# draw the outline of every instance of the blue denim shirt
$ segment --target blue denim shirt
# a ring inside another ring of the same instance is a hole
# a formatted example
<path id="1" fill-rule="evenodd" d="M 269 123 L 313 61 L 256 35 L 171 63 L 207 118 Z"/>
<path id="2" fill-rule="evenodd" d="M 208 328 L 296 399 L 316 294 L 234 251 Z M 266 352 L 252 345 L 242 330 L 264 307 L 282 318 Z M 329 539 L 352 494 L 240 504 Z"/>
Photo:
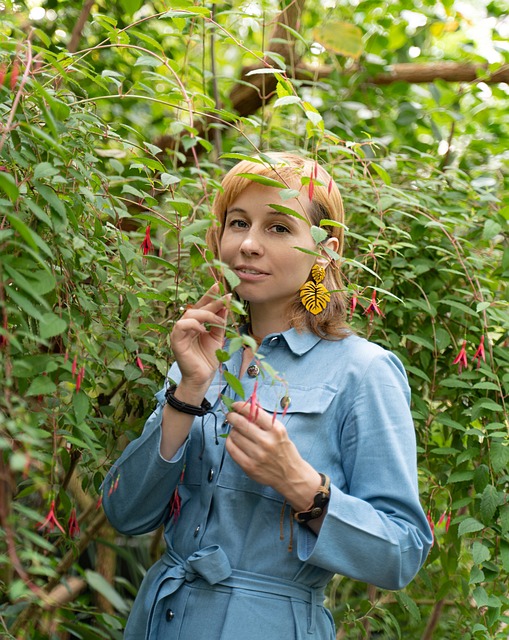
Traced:
<path id="1" fill-rule="evenodd" d="M 172 638 L 190 640 L 205 636 L 213 640 L 278 640 L 282 638 L 335 639 L 334 626 L 329 612 L 323 607 L 323 588 L 336 573 L 389 589 L 400 589 L 410 582 L 424 562 L 433 539 L 418 497 L 415 436 L 409 408 L 409 388 L 402 364 L 392 353 L 353 334 L 337 342 L 293 330 L 266 336 L 259 349 L 261 358 L 281 375 L 280 381 L 261 372 L 254 378 L 245 373 L 242 382 L 247 398 L 257 382 L 257 398 L 262 407 L 272 413 L 276 411 L 303 458 L 319 471 L 332 478 L 330 502 L 318 536 L 305 525 L 294 524 L 292 534 L 290 512 L 277 492 L 250 479 L 226 452 L 224 437 L 228 431 L 222 394 L 235 397 L 219 370 L 206 396 L 215 413 L 195 419 L 189 438 L 170 462 L 160 457 L 159 446 L 164 389 L 157 394 L 158 406 L 148 420 L 141 436 L 129 444 L 105 481 L 103 505 L 110 522 L 122 533 L 135 535 L 149 532 L 164 524 L 167 552 L 147 573 L 134 604 L 124 636 L 127 640 Z M 170 497 L 178 485 L 182 509 L 178 520 L 170 516 Z M 239 377 L 241 352 L 236 352 L 222 368 Z M 181 377 L 177 367 L 173 366 L 168 377 L 177 382 Z M 115 492 L 108 489 L 119 473 L 120 478 Z"/>

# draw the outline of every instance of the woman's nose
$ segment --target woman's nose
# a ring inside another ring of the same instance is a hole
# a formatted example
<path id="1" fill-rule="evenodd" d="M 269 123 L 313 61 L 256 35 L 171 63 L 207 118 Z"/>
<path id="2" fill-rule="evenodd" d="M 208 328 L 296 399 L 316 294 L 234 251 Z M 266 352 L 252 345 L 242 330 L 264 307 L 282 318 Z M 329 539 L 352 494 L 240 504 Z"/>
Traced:
<path id="1" fill-rule="evenodd" d="M 263 246 L 258 237 L 256 233 L 252 229 L 246 236 L 245 236 L 243 240 L 240 248 L 241 252 L 247 255 L 259 255 L 263 253 Z"/>

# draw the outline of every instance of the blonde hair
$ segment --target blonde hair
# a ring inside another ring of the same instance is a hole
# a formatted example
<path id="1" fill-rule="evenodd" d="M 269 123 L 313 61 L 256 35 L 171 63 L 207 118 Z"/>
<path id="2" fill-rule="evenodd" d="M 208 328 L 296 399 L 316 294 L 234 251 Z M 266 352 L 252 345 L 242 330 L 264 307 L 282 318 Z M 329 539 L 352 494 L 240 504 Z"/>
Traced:
<path id="1" fill-rule="evenodd" d="M 253 184 L 253 180 L 238 174 L 246 173 L 273 179 L 285 184 L 289 188 L 302 189 L 301 178 L 312 178 L 313 182 L 311 205 L 306 214 L 311 225 L 319 227 L 322 220 L 328 219 L 344 225 L 344 211 L 342 199 L 339 189 L 327 171 L 312 159 L 285 152 L 263 152 L 263 162 L 259 159 L 251 161 L 243 160 L 227 172 L 213 202 L 212 211 L 218 223 L 210 227 L 207 233 L 207 243 L 216 258 L 220 259 L 220 243 L 224 228 L 227 209 L 239 196 L 244 190 Z M 329 291 L 333 291 L 330 302 L 325 310 L 314 316 L 303 307 L 297 291 L 290 311 L 290 325 L 299 331 L 308 330 L 323 338 L 338 339 L 345 337 L 350 332 L 346 323 L 346 297 L 338 261 L 331 259 L 326 271 L 326 276 L 323 283 Z M 344 231 L 342 226 L 325 225 L 321 227 L 327 231 L 328 236 L 338 238 L 338 255 L 342 255 L 344 239 Z"/>

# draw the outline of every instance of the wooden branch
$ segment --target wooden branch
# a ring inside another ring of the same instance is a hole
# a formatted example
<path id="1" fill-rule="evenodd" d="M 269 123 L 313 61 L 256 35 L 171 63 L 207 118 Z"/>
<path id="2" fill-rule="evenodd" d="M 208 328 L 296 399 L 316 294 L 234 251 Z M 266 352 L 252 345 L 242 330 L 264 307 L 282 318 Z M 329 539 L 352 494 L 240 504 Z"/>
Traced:
<path id="1" fill-rule="evenodd" d="M 487 65 L 449 62 L 439 63 L 404 63 L 393 65 L 389 73 L 380 74 L 371 79 L 374 84 L 385 85 L 400 81 L 411 83 L 427 83 L 436 80 L 443 80 L 449 82 L 484 82 L 490 84 L 502 82 L 509 82 L 509 65 L 505 65 L 494 72 L 490 73 Z"/>
<path id="2" fill-rule="evenodd" d="M 230 94 L 233 109 L 241 116 L 247 116 L 255 112 L 266 101 L 270 99 L 276 88 L 277 80 L 273 74 L 263 74 L 247 76 L 250 71 L 271 67 L 276 63 L 266 57 L 263 62 L 244 68 L 241 73 L 241 79 L 233 88 Z M 292 76 L 292 69 L 296 68 L 300 59 L 295 50 L 295 41 L 292 35 L 285 27 L 286 26 L 298 31 L 300 17 L 304 8 L 305 0 L 293 0 L 279 15 L 276 19 L 276 25 L 269 39 L 268 50 L 282 56 Z"/>
<path id="3" fill-rule="evenodd" d="M 82 8 L 81 12 L 75 25 L 72 32 L 71 37 L 69 41 L 68 48 L 69 52 L 73 53 L 77 51 L 79 43 L 85 23 L 88 19 L 89 15 L 94 4 L 95 0 L 86 0 Z"/>
<path id="4" fill-rule="evenodd" d="M 487 65 L 466 63 L 446 62 L 438 63 L 403 63 L 392 65 L 388 71 L 366 78 L 364 82 L 368 84 L 387 85 L 395 82 L 418 83 L 428 83 L 437 80 L 443 80 L 449 82 L 484 82 L 488 84 L 494 84 L 502 82 L 509 83 L 509 65 L 504 65 L 491 74 Z M 302 64 L 297 67 L 295 77 L 301 80 L 323 79 L 330 76 L 336 69 L 330 65 L 324 65 L 317 67 Z"/>

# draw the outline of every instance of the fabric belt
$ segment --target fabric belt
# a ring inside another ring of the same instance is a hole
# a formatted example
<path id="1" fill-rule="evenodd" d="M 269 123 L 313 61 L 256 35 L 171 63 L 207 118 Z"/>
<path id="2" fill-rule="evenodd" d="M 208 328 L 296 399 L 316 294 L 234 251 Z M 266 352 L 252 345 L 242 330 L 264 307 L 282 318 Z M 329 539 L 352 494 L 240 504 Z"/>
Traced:
<path id="1" fill-rule="evenodd" d="M 315 628 L 317 606 L 323 606 L 323 589 L 308 587 L 294 582 L 260 574 L 256 574 L 231 568 L 228 558 L 222 548 L 218 545 L 211 545 L 196 552 L 184 560 L 172 550 L 167 550 L 161 561 L 167 568 L 159 588 L 151 610 L 148 623 L 147 635 L 149 639 L 153 616 L 157 603 L 164 598 L 174 593 L 186 582 L 190 583 L 197 579 L 203 579 L 210 585 L 217 585 L 286 597 L 303 601 L 309 605 L 308 622 L 308 633 L 313 635 Z"/>

